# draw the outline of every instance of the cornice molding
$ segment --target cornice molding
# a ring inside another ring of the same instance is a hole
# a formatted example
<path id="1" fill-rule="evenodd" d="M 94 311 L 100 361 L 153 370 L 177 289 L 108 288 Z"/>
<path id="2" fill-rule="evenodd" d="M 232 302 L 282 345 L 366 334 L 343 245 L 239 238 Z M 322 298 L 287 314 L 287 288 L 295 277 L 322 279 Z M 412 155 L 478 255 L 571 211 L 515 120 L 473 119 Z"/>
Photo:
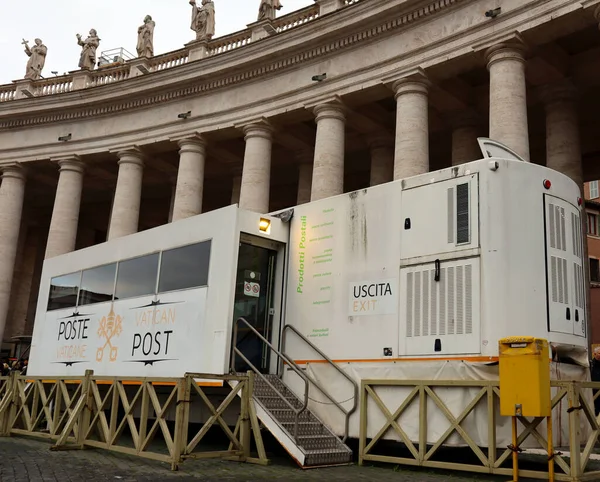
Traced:
<path id="1" fill-rule="evenodd" d="M 359 43 L 383 36 L 400 28 L 405 28 L 425 18 L 437 14 L 446 9 L 472 0 L 434 0 L 403 13 L 397 17 L 355 32 L 346 34 L 328 42 L 298 51 L 290 56 L 249 68 L 230 75 L 224 75 L 202 82 L 187 86 L 167 87 L 161 92 L 145 96 L 143 91 L 133 92 L 137 98 L 129 100 L 117 100 L 107 103 L 105 98 L 96 105 L 80 108 L 75 107 L 59 112 L 50 112 L 43 114 L 22 115 L 20 118 L 0 120 L 0 129 L 35 126 L 65 121 L 70 121 L 130 111 L 191 96 L 195 96 L 251 81 L 276 73 L 287 71 L 307 62 L 355 47 Z M 92 94 L 95 88 L 39 98 L 52 102 L 67 96 L 85 99 L 86 94 Z M 127 83 L 143 80 L 144 76 L 126 80 L 109 85 L 121 91 L 125 88 Z M 348 13 L 356 16 L 363 2 L 359 2 L 354 9 L 344 9 L 332 16 Z M 189 68 L 201 69 L 210 58 L 184 65 Z M 324 20 L 328 20 L 327 16 L 310 23 L 307 27 L 314 26 Z M 373 7 L 372 2 L 364 2 L 369 8 Z M 168 70 L 153 75 L 169 74 Z M 20 101 L 11 101 L 13 106 Z M 235 52 L 243 53 L 244 48 Z M 225 60 L 215 56 L 215 60 Z M 252 46 L 259 45 L 255 41 Z M 188 82 L 195 82 L 191 78 Z"/>

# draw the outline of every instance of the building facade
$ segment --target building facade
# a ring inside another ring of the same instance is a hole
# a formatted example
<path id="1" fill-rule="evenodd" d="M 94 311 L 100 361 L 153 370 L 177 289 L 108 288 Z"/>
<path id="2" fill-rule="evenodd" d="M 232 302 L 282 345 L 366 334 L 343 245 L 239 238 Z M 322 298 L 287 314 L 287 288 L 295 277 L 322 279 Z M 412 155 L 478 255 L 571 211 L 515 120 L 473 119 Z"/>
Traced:
<path id="1" fill-rule="evenodd" d="M 579 183 L 600 178 L 599 88 L 600 84 L 600 0 L 315 0 L 315 5 L 276 19 L 267 18 L 229 36 L 194 41 L 177 51 L 90 71 L 82 70 L 51 79 L 18 81 L 0 87 L 0 337 L 8 348 L 13 337 L 31 334 L 43 259 L 236 203 L 245 209 L 266 212 L 478 159 L 480 154 L 475 138 L 484 135 L 506 144 L 527 160 L 561 171 Z"/>

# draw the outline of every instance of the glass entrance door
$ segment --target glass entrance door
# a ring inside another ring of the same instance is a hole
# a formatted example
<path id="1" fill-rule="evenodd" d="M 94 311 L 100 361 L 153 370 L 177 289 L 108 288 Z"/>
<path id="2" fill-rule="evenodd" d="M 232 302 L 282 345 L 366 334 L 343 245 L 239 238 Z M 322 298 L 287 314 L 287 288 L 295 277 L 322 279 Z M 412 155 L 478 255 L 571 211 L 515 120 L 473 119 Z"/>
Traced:
<path id="1" fill-rule="evenodd" d="M 234 324 L 239 318 L 243 318 L 259 332 L 262 336 L 271 341 L 273 302 L 273 290 L 276 256 L 276 252 L 265 248 L 245 243 L 240 243 L 235 294 L 234 305 Z M 270 351 L 260 339 L 246 326 L 242 322 L 238 323 L 237 340 L 234 340 L 235 345 L 253 365 L 263 373 L 268 373 L 270 355 Z M 244 372 L 251 369 L 246 362 L 237 355 L 234 370 L 238 372 Z"/>

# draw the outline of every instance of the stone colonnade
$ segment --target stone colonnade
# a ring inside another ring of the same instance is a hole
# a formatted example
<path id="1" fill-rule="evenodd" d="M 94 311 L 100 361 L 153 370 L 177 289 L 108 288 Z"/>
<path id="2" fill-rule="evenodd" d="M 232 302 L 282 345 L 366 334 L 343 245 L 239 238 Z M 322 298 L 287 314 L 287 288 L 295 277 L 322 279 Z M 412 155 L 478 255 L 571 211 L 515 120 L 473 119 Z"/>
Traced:
<path id="1" fill-rule="evenodd" d="M 431 84 L 423 70 L 386 80 L 396 99 L 397 118 L 395 136 L 371 135 L 368 140 L 371 157 L 370 186 L 429 172 L 429 137 L 428 98 Z M 489 117 L 489 137 L 505 144 L 529 161 L 529 149 L 524 48 L 518 43 L 505 43 L 488 49 L 485 56 L 490 77 Z M 343 193 L 345 141 L 345 127 L 348 111 L 341 98 L 334 97 L 308 108 L 314 113 L 317 130 L 314 150 L 298 153 L 299 169 L 298 204 L 317 200 Z M 268 119 L 262 118 L 242 126 L 245 142 L 245 153 L 241 175 L 234 176 L 231 203 L 239 203 L 241 208 L 259 212 L 269 212 L 271 158 L 274 129 Z M 557 85 L 546 88 L 541 96 L 546 106 L 548 166 L 569 175 L 578 182 L 582 180 L 579 132 L 573 87 L 568 85 Z M 26 180 L 26 168 L 16 164 L 2 167 L 2 182 L 0 186 L 0 324 L 0 340 L 3 334 L 11 293 Z M 85 165 L 77 156 L 55 160 L 60 171 L 46 253 L 49 258 L 72 251 L 75 246 Z M 129 146 L 115 152 L 118 158 L 118 176 L 108 231 L 108 240 L 138 232 L 144 161 L 143 147 Z M 179 146 L 180 163 L 173 199 L 171 220 L 175 221 L 201 213 L 207 142 L 201 134 L 174 140 Z M 476 141 L 478 123 L 472 113 L 466 112 L 452 118 L 453 135 L 452 166 L 480 157 Z"/>

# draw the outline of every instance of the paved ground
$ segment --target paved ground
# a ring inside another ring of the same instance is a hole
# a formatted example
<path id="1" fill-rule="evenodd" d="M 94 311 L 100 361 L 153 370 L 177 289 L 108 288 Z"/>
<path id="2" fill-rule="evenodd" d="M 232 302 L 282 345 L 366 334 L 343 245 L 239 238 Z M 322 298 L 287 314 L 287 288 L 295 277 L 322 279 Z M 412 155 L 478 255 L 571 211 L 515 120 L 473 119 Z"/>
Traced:
<path id="1" fill-rule="evenodd" d="M 11 437 L 13 438 L 0 438 L 0 482 L 103 482 L 107 481 L 136 482 L 181 482 L 194 480 L 243 482 L 267 480 L 272 481 L 374 481 L 441 482 L 445 481 L 460 482 L 479 480 L 499 482 L 507 480 L 506 477 L 491 478 L 486 476 L 402 469 L 390 465 L 377 467 L 360 467 L 354 466 L 307 470 L 298 469 L 285 457 L 275 456 L 272 465 L 266 467 L 220 461 L 186 461 L 178 472 L 172 473 L 167 466 L 161 463 L 99 450 L 51 452 L 49 443 L 32 439 Z"/>

